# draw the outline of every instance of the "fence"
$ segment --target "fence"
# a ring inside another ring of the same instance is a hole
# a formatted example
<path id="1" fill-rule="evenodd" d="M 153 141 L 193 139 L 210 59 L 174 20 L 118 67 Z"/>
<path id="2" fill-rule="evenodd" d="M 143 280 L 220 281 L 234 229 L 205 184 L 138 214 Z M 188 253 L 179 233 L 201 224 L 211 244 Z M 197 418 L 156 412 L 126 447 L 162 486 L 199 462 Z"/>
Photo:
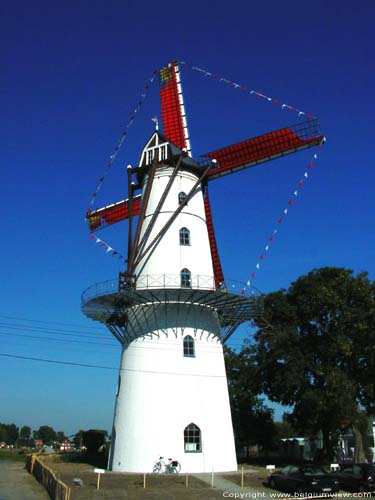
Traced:
<path id="1" fill-rule="evenodd" d="M 42 484 L 48 493 L 52 500 L 70 500 L 71 488 L 64 484 L 61 480 L 57 478 L 55 473 L 39 459 L 33 454 L 27 456 L 26 461 L 26 468 L 29 473 L 34 475 L 38 482 Z"/>

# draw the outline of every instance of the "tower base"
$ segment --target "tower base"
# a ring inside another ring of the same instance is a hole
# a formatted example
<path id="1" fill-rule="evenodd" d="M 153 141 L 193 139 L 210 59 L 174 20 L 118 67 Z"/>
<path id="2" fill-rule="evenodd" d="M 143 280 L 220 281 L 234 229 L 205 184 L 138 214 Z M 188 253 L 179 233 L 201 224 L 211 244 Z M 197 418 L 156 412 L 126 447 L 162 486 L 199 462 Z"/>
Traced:
<path id="1" fill-rule="evenodd" d="M 236 470 L 237 468 L 226 375 L 221 341 L 215 334 L 191 328 L 159 331 L 140 337 L 124 347 L 122 357 L 109 463 L 109 470 L 121 472 L 152 472 L 156 462 L 162 455 L 167 463 L 170 457 L 181 464 L 181 472 L 220 472 Z M 194 355 L 184 355 L 184 340 L 188 336 L 193 339 Z"/>

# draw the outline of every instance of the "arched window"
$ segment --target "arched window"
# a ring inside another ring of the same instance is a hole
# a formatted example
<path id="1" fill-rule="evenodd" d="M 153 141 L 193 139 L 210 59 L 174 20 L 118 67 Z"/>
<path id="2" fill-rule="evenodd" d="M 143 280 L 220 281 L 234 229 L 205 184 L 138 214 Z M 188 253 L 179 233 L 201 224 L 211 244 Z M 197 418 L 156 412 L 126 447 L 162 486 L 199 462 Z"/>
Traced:
<path id="1" fill-rule="evenodd" d="M 183 353 L 185 357 L 194 357 L 195 355 L 195 348 L 194 339 L 189 335 L 187 335 L 183 340 Z"/>
<path id="2" fill-rule="evenodd" d="M 202 452 L 201 437 L 201 432 L 198 426 L 191 422 L 184 430 L 184 452 Z"/>
<path id="3" fill-rule="evenodd" d="M 183 203 L 186 199 L 187 197 L 186 193 L 182 191 L 178 195 L 178 202 L 179 204 Z"/>
<path id="4" fill-rule="evenodd" d="M 184 227 L 180 229 L 179 234 L 180 245 L 190 245 L 190 231 L 185 227 Z"/>
<path id="5" fill-rule="evenodd" d="M 191 288 L 191 273 L 188 269 L 184 268 L 181 272 L 180 274 L 181 278 L 181 287 L 184 288 Z"/>

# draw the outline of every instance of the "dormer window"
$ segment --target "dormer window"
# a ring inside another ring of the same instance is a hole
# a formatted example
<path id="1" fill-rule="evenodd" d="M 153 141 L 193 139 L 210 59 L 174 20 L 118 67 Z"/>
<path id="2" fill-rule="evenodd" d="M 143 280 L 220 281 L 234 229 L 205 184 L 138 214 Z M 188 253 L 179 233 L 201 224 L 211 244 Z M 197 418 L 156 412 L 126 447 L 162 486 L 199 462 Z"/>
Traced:
<path id="1" fill-rule="evenodd" d="M 147 157 L 146 164 L 148 165 L 152 163 L 154 156 L 154 149 L 150 150 L 148 150 L 147 153 Z"/>
<path id="2" fill-rule="evenodd" d="M 139 167 L 143 167 L 150 166 L 153 162 L 153 161 L 165 163 L 172 155 L 169 144 L 165 137 L 161 135 L 158 131 L 155 131 L 145 145 L 143 149 L 139 164 Z"/>
<path id="3" fill-rule="evenodd" d="M 159 157 L 160 161 L 162 161 L 166 159 L 167 155 L 167 147 L 168 146 L 164 145 L 160 147 L 160 152 Z"/>

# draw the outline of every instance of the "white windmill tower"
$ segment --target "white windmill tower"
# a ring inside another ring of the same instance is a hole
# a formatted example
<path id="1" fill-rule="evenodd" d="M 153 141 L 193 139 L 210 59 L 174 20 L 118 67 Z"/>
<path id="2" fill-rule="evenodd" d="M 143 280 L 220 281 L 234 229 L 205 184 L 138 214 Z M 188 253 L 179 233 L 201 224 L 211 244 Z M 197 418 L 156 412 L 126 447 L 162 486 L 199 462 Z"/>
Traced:
<path id="1" fill-rule="evenodd" d="M 161 70 L 161 101 L 164 136 L 156 129 L 143 148 L 138 167 L 128 169 L 128 199 L 86 214 L 91 230 L 128 218 L 129 224 L 127 269 L 116 282 L 105 282 L 85 290 L 82 299 L 82 310 L 88 317 L 103 322 L 122 345 L 122 355 L 116 400 L 111 449 L 108 468 L 113 471 L 144 472 L 152 471 L 156 459 L 161 455 L 172 457 L 181 463 L 183 472 L 229 471 L 237 468 L 223 350 L 223 343 L 241 323 L 255 317 L 258 302 L 255 298 L 229 292 L 224 282 L 213 230 L 207 187 L 209 181 L 228 174 L 319 143 L 318 124 L 311 121 L 299 131 L 290 127 L 206 154 L 205 158 L 218 159 L 202 166 L 191 158 L 178 64 L 174 62 Z M 139 220 L 133 235 L 133 220 L 136 215 Z"/>

